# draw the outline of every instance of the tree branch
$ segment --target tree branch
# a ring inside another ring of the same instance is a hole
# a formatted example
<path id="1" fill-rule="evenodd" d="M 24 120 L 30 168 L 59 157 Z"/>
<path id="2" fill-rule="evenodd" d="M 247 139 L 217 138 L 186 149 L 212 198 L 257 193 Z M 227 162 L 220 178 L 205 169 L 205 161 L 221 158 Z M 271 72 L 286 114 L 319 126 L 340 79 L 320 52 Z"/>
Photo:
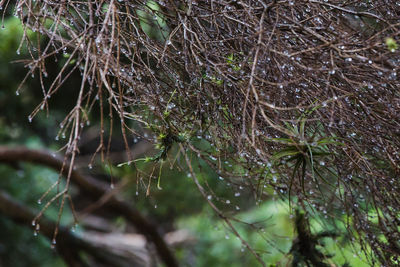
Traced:
<path id="1" fill-rule="evenodd" d="M 157 252 L 163 262 L 168 266 L 178 266 L 178 263 L 165 242 L 157 230 L 157 227 L 142 216 L 140 212 L 133 208 L 127 203 L 121 200 L 117 196 L 112 196 L 104 206 L 114 212 L 116 212 L 123 216 L 133 224 L 139 232 L 145 235 L 148 240 L 154 244 Z M 63 165 L 63 159 L 50 153 L 47 151 L 34 150 L 23 147 L 12 147 L 0 146 L 0 162 L 8 162 L 6 163 L 23 161 L 46 166 L 58 171 L 60 171 Z M 89 176 L 85 176 L 73 169 L 71 176 L 71 181 L 80 187 L 79 188 L 93 198 L 96 199 L 106 194 L 108 190 L 110 190 L 109 186 Z M 69 163 L 64 164 L 64 176 L 69 168 Z"/>

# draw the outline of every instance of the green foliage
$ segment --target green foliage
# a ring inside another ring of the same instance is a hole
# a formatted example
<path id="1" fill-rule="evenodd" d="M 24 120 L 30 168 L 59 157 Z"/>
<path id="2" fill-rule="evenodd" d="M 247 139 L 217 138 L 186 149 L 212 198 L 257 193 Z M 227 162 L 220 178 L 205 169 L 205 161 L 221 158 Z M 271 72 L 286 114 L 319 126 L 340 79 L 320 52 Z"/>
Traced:
<path id="1" fill-rule="evenodd" d="M 28 51 L 24 45 L 17 51 L 23 32 L 20 21 L 15 17 L 9 17 L 4 20 L 4 29 L 0 29 L 0 144 L 6 144 L 10 146 L 23 145 L 32 148 L 42 149 L 46 147 L 51 147 L 53 142 L 48 140 L 50 135 L 54 137 L 59 111 L 55 111 L 55 117 L 47 118 L 45 114 L 40 114 L 34 122 L 29 124 L 27 118 L 29 114 L 40 101 L 41 97 L 35 90 L 41 91 L 36 79 L 29 79 L 17 96 L 16 91 L 27 70 L 21 66 L 9 61 L 21 59 Z M 14 266 L 18 267 L 31 266 L 42 266 L 46 267 L 55 266 L 66 266 L 62 259 L 51 249 L 49 240 L 40 235 L 35 238 L 34 231 L 25 225 L 20 225 L 1 215 L 0 220 L 0 261 L 2 266 Z M 46 168 L 29 164 L 8 165 L 0 164 L 0 188 L 17 200 L 32 209 L 38 211 L 43 205 L 36 204 L 39 198 L 58 178 L 58 174 Z M 46 211 L 45 216 L 56 221 L 58 213 L 58 206 L 53 206 Z M 64 225 L 71 222 L 73 216 L 68 208 L 60 223 Z M 36 34 L 28 30 L 28 38 L 34 39 Z"/>
<path id="2" fill-rule="evenodd" d="M 265 263 L 272 266 L 295 266 L 296 260 L 300 267 L 302 261 L 307 260 L 299 250 L 306 249 L 299 246 L 299 235 L 292 230 L 297 228 L 302 235 L 309 234 L 313 254 L 316 253 L 321 257 L 320 260 L 325 261 L 329 264 L 334 263 L 338 266 L 350 266 L 365 267 L 370 266 L 363 255 L 353 252 L 361 249 L 357 246 L 353 246 L 344 234 L 346 227 L 335 229 L 323 224 L 316 218 L 311 217 L 309 227 L 304 230 L 304 217 L 291 217 L 288 211 L 289 207 L 287 202 L 277 202 L 270 200 L 256 208 L 239 213 L 236 217 L 248 223 L 253 223 L 253 226 L 239 223 L 235 224 L 241 236 L 251 244 L 260 254 Z M 227 229 L 225 224 L 212 215 L 212 211 L 208 208 L 196 215 L 184 216 L 178 220 L 179 228 L 189 229 L 196 239 L 194 247 L 186 247 L 179 254 L 185 266 L 246 266 L 259 266 L 252 255 L 246 250 L 241 242 Z M 311 234 L 311 230 L 318 234 Z"/>
<path id="3" fill-rule="evenodd" d="M 64 262 L 58 257 L 50 247 L 50 241 L 40 235 L 34 236 L 34 231 L 25 225 L 19 225 L 12 222 L 6 217 L 0 216 L 0 244 L 1 248 L 0 253 L 1 262 L 6 266 L 65 266 Z M 58 174 L 42 167 L 28 164 L 23 164 L 16 170 L 0 164 L 0 173 L 2 177 L 0 181 L 0 187 L 14 198 L 23 203 L 27 206 L 37 211 L 43 206 L 36 203 L 42 193 L 48 189 L 49 185 L 58 179 Z M 46 217 L 56 220 L 59 209 L 55 206 L 49 209 L 46 213 Z M 72 221 L 70 210 L 67 209 L 62 221 L 63 225 Z"/>

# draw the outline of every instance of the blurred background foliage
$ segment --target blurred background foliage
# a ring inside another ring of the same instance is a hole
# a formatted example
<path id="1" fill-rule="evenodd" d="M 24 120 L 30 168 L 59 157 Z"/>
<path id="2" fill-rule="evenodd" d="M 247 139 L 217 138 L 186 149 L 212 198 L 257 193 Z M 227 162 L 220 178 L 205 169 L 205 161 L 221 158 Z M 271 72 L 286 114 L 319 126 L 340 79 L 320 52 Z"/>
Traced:
<path id="1" fill-rule="evenodd" d="M 160 179 L 162 190 L 158 190 L 154 181 L 148 197 L 142 186 L 138 186 L 136 172 L 131 166 L 113 167 L 113 177 L 119 181 L 126 180 L 127 184 L 122 193 L 134 206 L 166 232 L 178 229 L 187 229 L 195 240 L 191 244 L 177 249 L 175 253 L 183 266 L 259 266 L 255 259 L 210 208 L 199 192 L 189 174 L 183 171 L 172 169 L 165 162 Z M 27 119 L 29 114 L 42 100 L 40 84 L 37 77 L 29 78 L 17 95 L 16 91 L 27 71 L 21 63 L 9 63 L 26 57 L 27 50 L 22 47 L 18 49 L 20 40 L 23 33 L 19 20 L 12 15 L 4 19 L 4 28 L 0 32 L 0 144 L 11 146 L 22 145 L 32 148 L 49 149 L 56 152 L 63 144 L 62 138 L 56 140 L 58 126 L 75 101 L 75 97 L 71 97 L 71 103 L 66 95 L 54 96 L 50 102 L 50 116 L 46 110 L 40 112 L 30 124 Z M 294 216 L 290 214 L 288 202 L 272 198 L 266 199 L 261 203 L 256 203 L 250 192 L 242 191 L 236 192 L 203 162 L 197 162 L 199 167 L 195 171 L 202 181 L 206 181 L 215 194 L 212 198 L 218 198 L 218 205 L 231 214 L 237 213 L 237 217 L 249 224 L 235 222 L 235 226 L 243 237 L 257 252 L 261 253 L 263 260 L 272 266 L 285 266 L 293 260 L 291 253 L 292 244 L 296 237 Z M 0 266 L 64 266 L 63 262 L 50 247 L 50 241 L 40 236 L 34 238 L 33 231 L 29 226 L 17 225 L 0 214 Z M 58 173 L 42 167 L 29 164 L 20 164 L 16 166 L 0 165 L 0 188 L 29 207 L 39 210 L 38 199 L 58 177 Z M 331 262 L 339 266 L 347 264 L 351 266 L 368 266 L 363 255 L 357 253 L 359 249 L 355 243 L 351 244 L 347 238 L 345 227 L 338 222 L 336 227 L 322 224 L 318 218 L 309 218 L 313 233 L 330 230 L 338 232 L 338 237 L 334 240 L 330 238 L 324 238 L 325 248 L 320 247 L 325 255 L 333 255 Z M 82 170 L 109 181 L 109 166 L 97 164 L 93 170 L 80 166 Z M 74 94 L 81 77 L 77 75 L 72 77 L 65 85 L 69 94 Z M 57 68 L 63 63 L 49 62 L 49 78 L 44 81 L 51 81 L 51 77 L 57 74 Z M 139 163 L 138 168 L 145 172 L 158 171 L 159 166 Z M 68 226 L 73 220 L 70 210 L 65 210 L 61 223 Z M 54 204 L 46 213 L 46 217 L 56 220 L 58 207 Z M 127 223 L 122 218 L 107 218 L 119 229 Z M 90 127 L 99 129 L 99 120 L 94 109 Z M 119 143 L 113 145 L 118 149 Z"/>

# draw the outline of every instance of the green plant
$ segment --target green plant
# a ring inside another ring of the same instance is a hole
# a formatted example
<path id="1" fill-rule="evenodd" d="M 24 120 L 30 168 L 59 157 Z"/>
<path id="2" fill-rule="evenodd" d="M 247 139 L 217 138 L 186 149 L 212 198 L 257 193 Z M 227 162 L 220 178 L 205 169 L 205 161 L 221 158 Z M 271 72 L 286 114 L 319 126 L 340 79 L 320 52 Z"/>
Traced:
<path id="1" fill-rule="evenodd" d="M 322 127 L 322 125 L 316 122 L 315 127 L 306 127 L 307 120 L 307 116 L 311 114 L 316 108 L 314 109 L 301 115 L 294 126 L 285 121 L 285 132 L 288 136 L 284 138 L 271 138 L 270 141 L 276 143 L 282 144 L 283 148 L 273 154 L 272 158 L 275 165 L 279 166 L 283 165 L 288 166 L 292 169 L 292 172 L 289 189 L 289 197 L 295 179 L 297 176 L 304 194 L 305 192 L 305 185 L 304 181 L 306 176 L 307 170 L 311 171 L 311 176 L 316 182 L 315 175 L 327 182 L 321 173 L 315 166 L 320 165 L 325 166 L 323 159 L 334 156 L 333 151 L 332 153 L 327 145 L 334 145 L 338 146 L 343 145 L 335 136 L 326 136 L 318 129 Z"/>

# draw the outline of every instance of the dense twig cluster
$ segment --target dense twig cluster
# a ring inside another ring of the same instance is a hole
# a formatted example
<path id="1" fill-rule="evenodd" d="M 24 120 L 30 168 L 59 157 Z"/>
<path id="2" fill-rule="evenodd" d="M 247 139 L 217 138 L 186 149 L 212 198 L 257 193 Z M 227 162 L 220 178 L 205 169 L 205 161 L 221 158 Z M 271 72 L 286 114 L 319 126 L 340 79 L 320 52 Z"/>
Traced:
<path id="1" fill-rule="evenodd" d="M 32 115 L 42 108 L 47 108 L 49 99 L 73 72 L 79 71 L 83 78 L 75 107 L 61 125 L 60 133 L 70 133 L 67 148 L 73 165 L 82 128 L 88 119 L 87 114 L 97 102 L 100 107 L 102 130 L 106 114 L 112 116 L 111 108 L 118 114 L 127 147 L 126 133 L 132 131 L 130 120 L 139 121 L 160 135 L 163 141 L 167 135 L 172 140 L 185 140 L 182 151 L 192 150 L 233 183 L 252 188 L 260 199 L 263 195 L 264 185 L 284 195 L 289 195 L 305 208 L 334 218 L 343 212 L 354 218 L 348 227 L 359 233 L 357 237 L 371 248 L 382 263 L 391 264 L 392 255 L 400 255 L 399 211 L 400 127 L 400 101 L 398 72 L 400 56 L 398 48 L 400 7 L 396 1 L 379 0 L 375 1 L 250 1 L 46 1 L 18 0 L 15 12 L 29 29 L 47 37 L 46 45 L 36 47 L 27 29 L 24 42 L 30 44 L 32 60 L 26 63 L 30 74 L 39 75 L 41 80 L 46 76 L 46 61 L 57 59 L 64 52 L 64 66 L 50 87 L 43 86 L 44 99 Z M 198 137 L 207 140 L 210 145 L 199 147 L 194 142 Z M 102 139 L 98 152 L 103 153 L 107 148 Z M 243 166 L 242 171 L 233 171 L 232 164 Z M 163 144 L 164 155 L 172 144 Z"/>

